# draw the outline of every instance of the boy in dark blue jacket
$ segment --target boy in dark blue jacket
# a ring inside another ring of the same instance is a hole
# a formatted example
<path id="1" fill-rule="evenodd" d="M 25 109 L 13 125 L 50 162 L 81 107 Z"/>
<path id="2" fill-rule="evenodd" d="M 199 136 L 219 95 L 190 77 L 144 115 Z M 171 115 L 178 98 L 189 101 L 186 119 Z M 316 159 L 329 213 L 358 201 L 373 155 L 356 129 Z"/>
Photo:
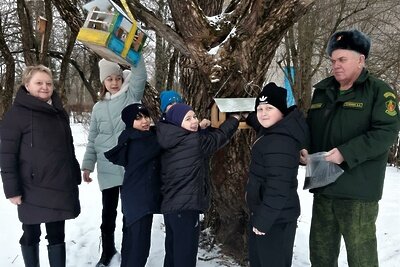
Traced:
<path id="1" fill-rule="evenodd" d="M 166 230 L 164 267 L 195 267 L 197 256 L 200 229 L 199 214 L 203 213 L 209 208 L 210 194 L 209 160 L 213 153 L 228 143 L 238 127 L 239 123 L 239 115 L 235 114 L 230 117 L 218 128 L 203 130 L 199 131 L 199 120 L 190 106 L 178 102 L 167 111 L 165 120 L 158 123 L 157 128 L 157 134 L 158 140 L 163 149 L 161 158 L 162 172 L 161 178 L 162 182 L 162 199 L 161 210 L 164 215 L 164 219 Z"/>
<path id="2" fill-rule="evenodd" d="M 131 104 L 123 109 L 121 115 L 123 121 L 126 125 L 126 129 L 119 135 L 118 145 L 109 151 L 105 153 L 106 158 L 115 164 L 125 167 L 125 173 L 121 191 L 121 195 L 122 211 L 124 218 L 123 236 L 121 254 L 121 267 L 144 267 L 148 258 L 150 247 L 152 222 L 154 213 L 159 213 L 161 197 L 160 196 L 160 153 L 161 149 L 158 143 L 156 133 L 154 127 L 150 125 L 151 120 L 148 111 L 144 105 L 140 104 Z"/>

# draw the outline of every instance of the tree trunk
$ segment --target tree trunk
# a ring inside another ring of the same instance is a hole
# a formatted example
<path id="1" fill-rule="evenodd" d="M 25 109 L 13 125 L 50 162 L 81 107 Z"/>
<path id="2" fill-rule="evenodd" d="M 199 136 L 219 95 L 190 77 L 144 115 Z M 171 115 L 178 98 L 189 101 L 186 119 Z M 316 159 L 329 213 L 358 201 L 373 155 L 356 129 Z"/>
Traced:
<path id="1" fill-rule="evenodd" d="M 263 12 L 269 9 L 267 1 L 250 1 L 236 2 L 236 9 L 245 10 L 237 20 L 244 21 L 236 28 L 236 35 L 230 35 L 230 29 L 223 33 L 215 33 L 214 29 L 210 28 L 206 21 L 191 19 L 201 17 L 198 10 L 191 8 L 182 1 L 170 1 L 169 2 L 177 31 L 181 33 L 191 53 L 190 57 L 181 56 L 179 63 L 180 67 L 180 81 L 184 97 L 200 118 L 209 117 L 209 107 L 215 97 L 244 97 L 255 96 L 260 90 L 264 81 L 265 74 L 275 54 L 276 49 L 287 28 L 299 14 L 292 14 L 292 19 L 280 20 L 282 14 L 293 8 L 290 1 L 276 1 L 270 9 L 281 8 L 275 13 L 271 12 L 268 19 L 263 18 Z M 212 206 L 205 219 L 205 227 L 211 227 L 218 244 L 223 244 L 224 251 L 234 256 L 243 264 L 246 262 L 247 250 L 247 228 L 248 218 L 244 195 L 250 156 L 250 149 L 254 133 L 250 130 L 240 130 L 229 144 L 214 155 L 211 164 L 212 198 Z M 207 17 L 222 13 L 223 0 L 219 1 L 198 1 L 199 7 Z M 216 55 L 211 57 L 204 50 L 220 45 Z M 274 21 L 273 28 L 267 21 Z M 182 12 L 188 16 L 181 16 Z"/>
<path id="2" fill-rule="evenodd" d="M 46 29 L 42 37 L 39 33 L 38 36 L 41 40 L 38 40 L 40 48 L 39 47 L 40 55 L 40 63 L 49 66 L 50 61 L 49 60 L 48 55 L 48 51 L 50 46 L 50 42 L 49 42 L 52 30 L 53 22 L 53 14 L 52 5 L 50 0 L 45 0 L 43 8 L 44 8 L 45 17 L 47 21 L 46 25 Z M 37 13 L 39 14 L 43 11 L 41 10 Z"/>
<path id="3" fill-rule="evenodd" d="M 31 24 L 33 20 L 31 13 L 24 0 L 17 0 L 17 13 L 20 21 L 22 38 L 22 43 L 24 59 L 27 66 L 31 65 L 35 65 L 38 61 L 38 56 L 35 51 L 37 51 L 37 46 L 35 42 L 34 30 Z"/>
<path id="4" fill-rule="evenodd" d="M 64 105 L 67 104 L 68 98 L 66 88 L 65 89 L 66 83 L 66 79 L 68 72 L 70 61 L 71 56 L 74 46 L 77 33 L 70 32 L 68 40 L 67 47 L 62 60 L 61 65 L 59 78 L 59 82 L 58 83 L 60 96 L 62 100 Z"/>
<path id="5" fill-rule="evenodd" d="M 5 112 L 11 107 L 12 103 L 13 92 L 15 81 L 14 83 L 15 77 L 15 66 L 14 59 L 6 43 L 4 36 L 4 32 L 3 27 L 0 19 L 0 54 L 3 56 L 6 67 L 6 72 L 4 80 L 0 86 L 0 121 L 1 121 Z"/>
<path id="6" fill-rule="evenodd" d="M 168 68 L 168 72 L 166 86 L 167 90 L 168 88 L 172 88 L 174 87 L 175 75 L 175 71 L 178 58 L 179 54 L 178 49 L 177 51 L 174 47 L 173 49 L 173 52 L 171 57 L 170 58 Z"/>

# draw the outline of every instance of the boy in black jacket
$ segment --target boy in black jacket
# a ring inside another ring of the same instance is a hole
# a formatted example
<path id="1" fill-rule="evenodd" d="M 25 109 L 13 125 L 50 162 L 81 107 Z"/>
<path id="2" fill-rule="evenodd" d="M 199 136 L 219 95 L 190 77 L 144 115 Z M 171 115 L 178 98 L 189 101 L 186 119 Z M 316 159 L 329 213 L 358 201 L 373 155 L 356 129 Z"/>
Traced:
<path id="1" fill-rule="evenodd" d="M 300 150 L 308 139 L 308 129 L 303 114 L 295 107 L 287 108 L 286 100 L 287 94 L 286 89 L 277 86 L 273 83 L 268 83 L 256 99 L 255 106 L 256 112 L 252 112 L 247 119 L 247 123 L 257 130 L 257 138 L 253 144 L 251 154 L 251 161 L 249 169 L 249 178 L 246 190 L 246 198 L 250 213 L 249 246 L 250 267 L 287 267 L 291 266 L 294 242 L 297 224 L 297 219 L 300 213 L 300 205 L 297 190 L 298 183 L 297 178 Z"/>
<path id="2" fill-rule="evenodd" d="M 131 104 L 123 109 L 121 115 L 123 121 L 126 125 L 126 129 L 119 135 L 118 145 L 109 151 L 105 153 L 106 158 L 115 164 L 125 167 L 125 173 L 123 183 L 121 189 L 121 199 L 124 225 L 123 230 L 123 236 L 121 254 L 121 267 L 144 267 L 148 258 L 150 247 L 152 222 L 154 213 L 159 213 L 161 197 L 160 192 L 160 162 L 159 158 L 161 149 L 157 141 L 156 134 L 154 127 L 149 125 L 151 121 L 148 110 L 141 104 Z"/>

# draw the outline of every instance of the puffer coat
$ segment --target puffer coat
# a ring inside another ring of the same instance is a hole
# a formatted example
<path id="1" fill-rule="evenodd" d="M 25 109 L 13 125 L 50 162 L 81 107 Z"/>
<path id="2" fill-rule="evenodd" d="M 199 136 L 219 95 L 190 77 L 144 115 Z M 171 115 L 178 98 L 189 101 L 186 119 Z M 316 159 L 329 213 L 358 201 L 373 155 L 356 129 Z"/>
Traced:
<path id="1" fill-rule="evenodd" d="M 160 207 L 161 198 L 160 189 L 160 160 L 161 148 L 158 143 L 154 127 L 151 127 L 149 131 L 142 131 L 132 128 L 124 130 L 121 134 L 118 141 L 118 145 L 105 153 L 106 158 L 112 162 L 125 168 L 124 180 L 121 189 L 121 195 L 122 211 L 124 215 L 126 226 L 128 227 L 144 216 L 149 214 L 160 213 Z"/>
<path id="2" fill-rule="evenodd" d="M 69 123 L 69 119 L 56 92 L 52 96 L 52 105 L 42 101 L 28 94 L 27 90 L 22 86 L 17 93 L 13 106 L 4 116 L 1 133 L 0 160 L 1 173 L 6 199 L 22 195 L 22 204 L 18 206 L 18 213 L 20 221 L 26 224 L 38 224 L 76 218 L 80 212 L 79 193 L 78 189 L 81 179 L 79 164 L 76 159 L 73 144 L 73 140 Z"/>
<path id="3" fill-rule="evenodd" d="M 131 71 L 125 79 L 120 91 L 115 94 L 111 95 L 107 93 L 105 99 L 96 103 L 93 108 L 92 113 L 88 138 L 88 142 L 81 167 L 82 170 L 86 170 L 93 171 L 97 162 L 98 182 L 101 190 L 102 190 L 122 185 L 124 175 L 124 171 L 123 167 L 113 164 L 105 158 L 104 153 L 105 152 L 117 145 L 118 137 L 125 128 L 125 125 L 121 119 L 121 112 L 123 108 L 130 104 L 140 102 L 142 99 L 147 77 L 146 70 L 143 58 L 141 59 L 136 67 L 132 67 Z"/>
<path id="4" fill-rule="evenodd" d="M 162 184 L 161 189 L 162 197 L 161 212 L 166 213 L 189 210 L 204 212 L 209 208 L 210 198 L 209 161 L 211 155 L 219 149 L 226 145 L 237 129 L 239 124 L 238 120 L 234 118 L 229 118 L 217 129 L 213 128 L 204 130 L 197 132 L 192 132 L 164 121 L 157 124 L 157 138 L 163 150 L 161 158 L 161 178 Z"/>
<path id="5" fill-rule="evenodd" d="M 298 183 L 297 178 L 300 153 L 300 149 L 308 142 L 309 134 L 308 127 L 304 117 L 298 109 L 293 109 L 288 115 L 274 125 L 268 128 L 258 127 L 258 137 L 252 146 L 251 157 L 251 162 L 249 168 L 249 179 L 246 188 L 246 198 L 250 213 L 250 221 L 251 225 L 260 231 L 268 234 L 272 225 L 282 223 L 294 221 L 297 219 L 300 213 L 300 207 L 299 198 L 297 192 Z"/>

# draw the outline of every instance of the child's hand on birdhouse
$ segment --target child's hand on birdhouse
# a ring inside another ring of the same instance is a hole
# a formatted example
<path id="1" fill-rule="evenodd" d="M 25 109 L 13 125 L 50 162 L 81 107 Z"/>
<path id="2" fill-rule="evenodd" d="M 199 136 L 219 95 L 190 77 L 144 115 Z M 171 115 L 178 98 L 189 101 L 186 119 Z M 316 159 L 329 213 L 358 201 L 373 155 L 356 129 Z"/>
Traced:
<path id="1" fill-rule="evenodd" d="M 203 119 L 199 124 L 199 125 L 201 129 L 205 129 L 211 125 L 211 121 L 207 119 Z"/>
<path id="2" fill-rule="evenodd" d="M 241 118 L 241 117 L 240 113 L 231 113 L 230 116 L 236 118 L 238 120 L 242 119 Z"/>
<path id="3" fill-rule="evenodd" d="M 242 111 L 241 116 L 245 121 L 249 115 L 249 112 L 243 112 Z"/>

